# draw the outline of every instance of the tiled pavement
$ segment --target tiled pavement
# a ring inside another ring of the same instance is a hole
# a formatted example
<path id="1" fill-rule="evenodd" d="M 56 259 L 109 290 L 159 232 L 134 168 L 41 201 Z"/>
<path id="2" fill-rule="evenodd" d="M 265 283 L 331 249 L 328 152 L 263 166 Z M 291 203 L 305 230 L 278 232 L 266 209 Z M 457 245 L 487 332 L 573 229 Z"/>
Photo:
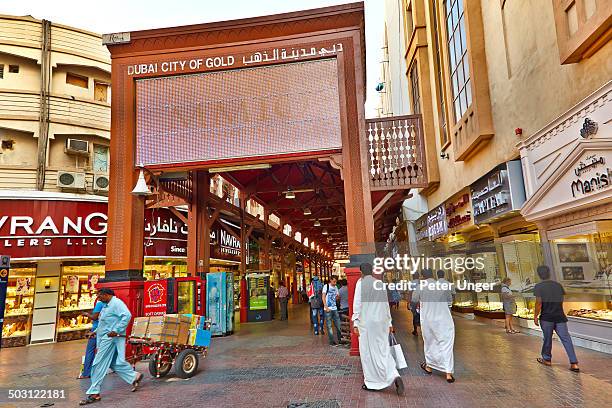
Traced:
<path id="1" fill-rule="evenodd" d="M 404 307 L 399 312 L 394 312 L 394 322 L 409 365 L 403 374 L 406 390 L 405 397 L 397 397 L 392 390 L 373 393 L 360 390 L 362 379 L 359 359 L 348 355 L 347 349 L 328 347 L 326 338 L 309 334 L 307 310 L 302 305 L 292 309 L 289 322 L 243 324 L 235 336 L 215 338 L 209 356 L 201 361 L 200 372 L 190 380 L 177 379 L 172 373 L 164 379 L 151 379 L 144 364 L 137 366 L 146 376 L 142 389 L 135 393 L 115 375 L 108 375 L 103 390 L 103 402 L 93 405 L 97 407 L 297 407 L 497 407 L 589 407 L 598 408 L 612 405 L 612 356 L 578 348 L 583 373 L 577 374 L 568 371 L 565 355 L 559 343 L 554 345 L 555 365 L 551 368 L 541 366 L 535 362 L 540 345 L 540 338 L 526 335 L 507 335 L 497 326 L 456 318 L 455 360 L 457 383 L 447 384 L 442 375 L 426 376 L 417 365 L 422 358 L 422 340 L 409 334 L 410 318 Z M 0 406 L 36 407 L 52 402 L 55 407 L 76 406 L 87 386 L 86 381 L 75 380 L 84 346 L 82 341 L 5 350 L 0 351 Z M 63 401 L 23 401 L 8 403 L 5 390 L 12 388 L 61 388 L 66 390 L 68 399 Z"/>

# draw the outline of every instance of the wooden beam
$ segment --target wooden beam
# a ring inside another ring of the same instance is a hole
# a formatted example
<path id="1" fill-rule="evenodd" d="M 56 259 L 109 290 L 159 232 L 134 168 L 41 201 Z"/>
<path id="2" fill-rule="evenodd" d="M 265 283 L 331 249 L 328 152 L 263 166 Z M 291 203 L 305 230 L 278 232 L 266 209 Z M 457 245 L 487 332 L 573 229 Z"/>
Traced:
<path id="1" fill-rule="evenodd" d="M 188 219 L 183 213 L 179 211 L 174 207 L 168 207 L 169 211 L 182 221 L 184 224 L 188 225 Z"/>

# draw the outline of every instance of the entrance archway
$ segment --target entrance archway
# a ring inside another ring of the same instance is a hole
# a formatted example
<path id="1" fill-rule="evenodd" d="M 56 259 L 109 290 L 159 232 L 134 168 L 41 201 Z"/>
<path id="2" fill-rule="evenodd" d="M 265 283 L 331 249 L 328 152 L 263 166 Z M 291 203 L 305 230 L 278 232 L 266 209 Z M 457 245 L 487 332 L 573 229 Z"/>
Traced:
<path id="1" fill-rule="evenodd" d="M 211 252 L 207 240 L 212 219 L 223 211 L 239 216 L 242 244 L 252 228 L 269 229 L 268 220 L 255 218 L 244 212 L 249 199 L 255 199 L 281 218 L 281 228 L 288 220 L 319 246 L 311 251 L 324 266 L 344 250 L 351 260 L 346 272 L 357 278 L 359 264 L 374 253 L 375 219 L 384 227 L 411 188 L 427 186 L 420 117 L 414 116 L 366 122 L 364 113 L 365 87 L 364 4 L 358 3 L 292 13 L 225 22 L 115 34 L 105 37 L 111 54 L 113 79 L 109 208 L 106 269 L 106 284 L 115 286 L 137 314 L 141 288 L 143 251 L 143 216 L 145 205 L 188 205 L 188 269 L 191 274 L 206 273 Z M 239 212 L 227 206 L 224 200 L 210 195 L 210 173 L 221 173 L 241 190 Z M 131 194 L 141 168 L 145 168 L 156 186 L 156 199 L 147 201 Z M 311 224 L 316 216 L 331 222 L 325 233 Z M 296 242 L 292 237 L 284 237 L 281 230 L 281 241 Z M 298 195 L 295 199 L 288 198 L 288 193 Z M 246 272 L 244 260 L 240 272 Z"/>

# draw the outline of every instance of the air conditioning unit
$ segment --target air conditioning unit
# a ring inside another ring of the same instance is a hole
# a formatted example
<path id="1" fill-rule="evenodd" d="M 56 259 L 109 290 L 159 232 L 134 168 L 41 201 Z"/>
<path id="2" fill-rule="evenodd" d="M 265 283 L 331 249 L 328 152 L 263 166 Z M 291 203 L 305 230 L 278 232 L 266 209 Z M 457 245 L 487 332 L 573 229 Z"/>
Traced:
<path id="1" fill-rule="evenodd" d="M 72 189 L 85 189 L 86 184 L 85 177 L 85 173 L 71 172 L 59 171 L 57 178 L 57 186 L 61 188 Z"/>
<path id="2" fill-rule="evenodd" d="M 84 140 L 68 138 L 66 141 L 65 152 L 69 154 L 89 155 L 89 142 Z"/>
<path id="3" fill-rule="evenodd" d="M 109 189 L 109 179 L 108 175 L 102 174 L 95 174 L 94 177 L 93 189 L 94 191 L 103 192 L 107 192 Z"/>

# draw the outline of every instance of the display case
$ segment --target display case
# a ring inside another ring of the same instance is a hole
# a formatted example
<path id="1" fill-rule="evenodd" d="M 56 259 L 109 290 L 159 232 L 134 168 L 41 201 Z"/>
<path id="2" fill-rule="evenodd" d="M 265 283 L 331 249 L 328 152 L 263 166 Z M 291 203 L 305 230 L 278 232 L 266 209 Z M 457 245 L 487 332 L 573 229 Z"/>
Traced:
<path id="1" fill-rule="evenodd" d="M 474 313 L 474 293 L 467 291 L 457 291 L 454 297 L 452 306 L 452 310 L 456 312 L 463 313 Z"/>
<path id="2" fill-rule="evenodd" d="M 36 264 L 13 264 L 10 269 L 7 290 L 4 321 L 2 331 L 2 347 L 9 347 L 24 346 L 28 344 L 32 325 L 32 321 L 35 287 Z"/>
<path id="3" fill-rule="evenodd" d="M 96 299 L 96 285 L 104 276 L 104 264 L 98 263 L 64 263 L 62 266 L 58 310 L 57 333 L 56 340 L 59 342 L 85 338 L 92 326 L 92 322 L 86 314 L 92 312 Z"/>
<path id="4" fill-rule="evenodd" d="M 505 267 L 505 276 L 511 279 L 510 288 L 514 294 L 517 307 L 517 311 L 514 315 L 518 320 L 519 326 L 537 330 L 540 330 L 534 323 L 535 297 L 533 292 L 535 285 L 539 280 L 537 276 L 537 267 L 544 263 L 541 243 L 537 234 L 522 234 L 505 237 L 499 240 L 503 251 Z"/>
<path id="5" fill-rule="evenodd" d="M 495 284 L 495 290 L 478 292 L 475 294 L 474 315 L 492 319 L 504 319 L 503 305 L 501 299 L 501 294 L 499 293 L 501 278 L 499 272 L 498 257 L 494 247 L 482 247 L 487 244 L 476 244 L 477 248 L 482 252 L 473 252 L 469 255 L 474 258 L 480 258 L 484 267 L 480 269 L 472 269 L 470 274 L 472 282 L 477 283 L 491 283 Z"/>
<path id="6" fill-rule="evenodd" d="M 155 259 L 145 259 L 143 273 L 144 278 L 147 280 L 154 280 L 171 278 L 186 277 L 188 276 L 187 269 L 187 265 L 185 261 L 179 260 Z"/>
<path id="7" fill-rule="evenodd" d="M 240 306 L 241 308 L 240 301 L 240 284 L 241 278 L 239 274 L 234 274 L 233 277 L 233 283 L 234 311 L 240 311 Z"/>
<path id="8" fill-rule="evenodd" d="M 597 232 L 597 233 L 578 235 L 552 240 L 552 252 L 558 279 L 564 286 L 566 293 L 564 306 L 567 315 L 576 318 L 601 322 L 612 322 L 612 232 Z"/>

